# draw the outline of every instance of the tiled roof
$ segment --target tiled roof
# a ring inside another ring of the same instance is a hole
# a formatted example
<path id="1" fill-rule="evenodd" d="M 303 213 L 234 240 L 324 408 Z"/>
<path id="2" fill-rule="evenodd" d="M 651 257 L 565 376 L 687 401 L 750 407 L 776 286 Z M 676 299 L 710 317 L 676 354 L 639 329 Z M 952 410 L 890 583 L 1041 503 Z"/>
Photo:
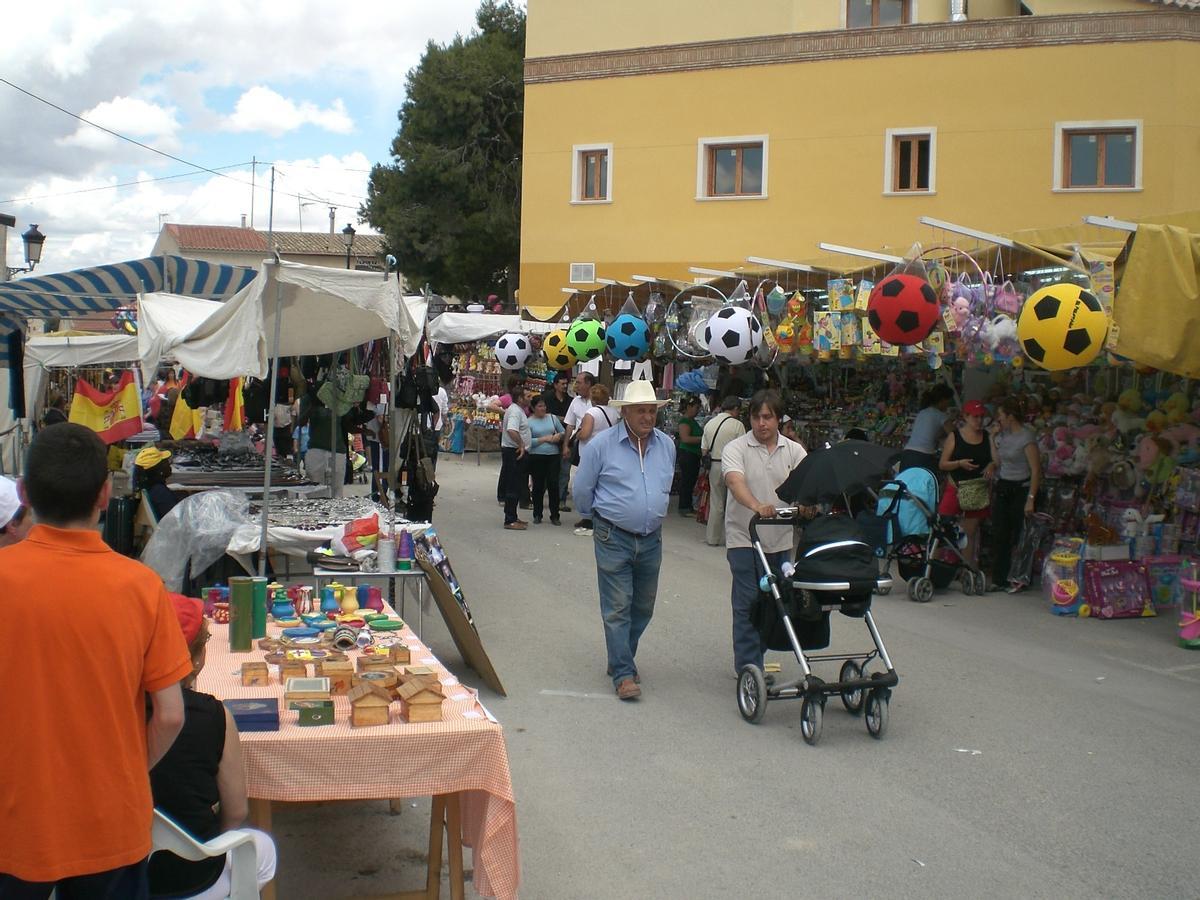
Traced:
<path id="1" fill-rule="evenodd" d="M 267 231 L 230 226 L 194 225 L 167 223 L 162 227 L 177 240 L 180 251 L 214 251 L 260 253 L 268 252 Z M 271 235 L 273 243 L 282 254 L 344 256 L 346 251 L 340 234 L 331 237 L 328 233 L 277 231 Z M 352 250 L 355 257 L 369 257 L 383 253 L 383 239 L 381 235 L 358 233 L 355 238 Z"/>

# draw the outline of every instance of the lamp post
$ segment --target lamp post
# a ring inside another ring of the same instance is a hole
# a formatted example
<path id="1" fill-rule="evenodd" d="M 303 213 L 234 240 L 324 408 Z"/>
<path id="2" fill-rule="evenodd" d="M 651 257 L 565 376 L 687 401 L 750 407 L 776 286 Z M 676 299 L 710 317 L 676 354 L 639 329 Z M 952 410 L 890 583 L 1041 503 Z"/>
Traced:
<path id="1" fill-rule="evenodd" d="M 356 232 L 352 225 L 348 224 L 342 231 L 343 241 L 346 248 L 346 268 L 351 269 L 351 251 L 355 238 Z"/>
<path id="2" fill-rule="evenodd" d="M 46 236 L 39 231 L 37 224 L 32 224 L 22 235 L 25 259 L 27 264 L 25 267 L 11 267 L 5 266 L 6 272 L 6 279 L 10 279 L 15 275 L 32 271 L 40 261 Z"/>

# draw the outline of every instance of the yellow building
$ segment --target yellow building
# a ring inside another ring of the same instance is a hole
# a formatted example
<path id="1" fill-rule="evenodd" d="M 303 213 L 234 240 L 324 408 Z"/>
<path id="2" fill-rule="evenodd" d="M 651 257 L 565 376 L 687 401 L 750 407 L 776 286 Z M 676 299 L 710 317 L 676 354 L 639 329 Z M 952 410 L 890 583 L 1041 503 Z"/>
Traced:
<path id="1" fill-rule="evenodd" d="M 520 300 L 543 316 L 559 308 L 565 286 L 585 288 L 596 278 L 626 279 L 635 274 L 690 280 L 689 265 L 732 268 L 751 255 L 789 260 L 813 258 L 820 241 L 898 252 L 933 234 L 916 220 L 925 215 L 993 232 L 1076 223 L 1086 214 L 1129 218 L 1200 207 L 1200 3 L 1195 0 L 811 0 L 607 0 L 528 0 Z"/>

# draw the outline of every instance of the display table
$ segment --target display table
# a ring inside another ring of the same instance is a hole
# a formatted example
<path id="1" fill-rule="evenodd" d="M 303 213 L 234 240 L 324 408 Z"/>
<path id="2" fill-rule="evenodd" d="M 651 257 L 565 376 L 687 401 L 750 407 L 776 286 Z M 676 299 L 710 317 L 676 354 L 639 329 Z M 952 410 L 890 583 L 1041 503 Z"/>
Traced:
<path id="1" fill-rule="evenodd" d="M 409 580 L 416 579 L 418 621 L 416 633 L 420 638 L 423 634 L 423 616 L 425 601 L 426 573 L 418 567 L 407 571 L 379 572 L 345 571 L 325 569 L 318 567 L 313 569 L 313 577 L 315 584 L 315 594 L 319 597 L 321 589 L 324 585 L 334 581 L 356 585 L 359 580 L 372 581 L 387 581 L 393 590 L 398 579 L 400 586 L 400 617 L 405 618 L 407 587 Z"/>
<path id="2" fill-rule="evenodd" d="M 296 712 L 280 709 L 280 731 L 240 734 L 248 790 L 259 826 L 269 826 L 269 802 L 387 799 L 433 795 L 427 890 L 398 896 L 435 896 L 440 877 L 442 822 L 448 823 L 452 894 L 462 897 L 461 843 L 473 848 L 474 887 L 482 895 L 508 899 L 517 897 L 520 867 L 515 805 L 503 729 L 479 702 L 475 691 L 460 684 L 408 627 L 398 633 L 411 651 L 413 664 L 424 664 L 435 670 L 448 698 L 442 704 L 443 722 L 410 724 L 401 721 L 398 702 L 392 705 L 390 725 L 354 728 L 349 724 L 350 710 L 346 696 L 334 697 L 336 724 L 313 727 L 299 727 Z M 239 676 L 242 662 L 263 660 L 264 652 L 230 653 L 227 625 L 212 624 L 205 668 L 196 687 L 223 699 L 273 696 L 282 699 L 283 689 L 273 668 L 270 687 L 242 687 Z M 277 636 L 279 630 L 271 623 L 267 634 Z"/>

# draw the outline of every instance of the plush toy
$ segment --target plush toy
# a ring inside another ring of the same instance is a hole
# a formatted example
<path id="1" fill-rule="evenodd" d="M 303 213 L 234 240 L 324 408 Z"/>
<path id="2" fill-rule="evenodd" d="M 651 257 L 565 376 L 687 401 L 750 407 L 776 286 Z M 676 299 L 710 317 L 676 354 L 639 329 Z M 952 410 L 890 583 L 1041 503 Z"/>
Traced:
<path id="1" fill-rule="evenodd" d="M 1162 433 L 1162 437 L 1172 442 L 1176 448 L 1175 457 L 1177 463 L 1181 465 L 1192 465 L 1200 460 L 1200 427 L 1189 423 L 1182 423 L 1168 428 Z"/>
<path id="2" fill-rule="evenodd" d="M 1171 441 L 1159 435 L 1146 434 L 1140 439 L 1135 450 L 1136 468 L 1151 485 L 1161 484 L 1168 480 L 1177 465 L 1173 456 L 1175 449 Z"/>
<path id="3" fill-rule="evenodd" d="M 956 326 L 956 330 L 961 332 L 965 326 L 970 315 L 970 303 L 969 299 L 963 296 L 957 296 L 951 301 L 950 306 L 951 314 Z"/>
<path id="4" fill-rule="evenodd" d="M 1147 414 L 1144 425 L 1148 432 L 1155 434 L 1161 433 L 1168 424 L 1167 415 L 1162 410 L 1156 409 Z"/>
<path id="5" fill-rule="evenodd" d="M 1112 462 L 1107 438 L 1101 434 L 1095 434 L 1087 440 L 1087 474 L 1089 479 L 1095 479 L 1107 472 Z"/>
<path id="6" fill-rule="evenodd" d="M 1162 409 L 1166 414 L 1169 424 L 1178 424 L 1186 420 L 1190 411 L 1187 397 L 1185 393 L 1177 391 L 1170 395 L 1162 405 Z"/>
<path id="7" fill-rule="evenodd" d="M 1145 419 L 1137 415 L 1142 409 L 1142 398 L 1136 389 L 1131 388 L 1125 390 L 1118 396 L 1117 409 L 1112 416 L 1112 420 L 1118 431 L 1123 434 L 1140 429 L 1145 423 Z"/>

